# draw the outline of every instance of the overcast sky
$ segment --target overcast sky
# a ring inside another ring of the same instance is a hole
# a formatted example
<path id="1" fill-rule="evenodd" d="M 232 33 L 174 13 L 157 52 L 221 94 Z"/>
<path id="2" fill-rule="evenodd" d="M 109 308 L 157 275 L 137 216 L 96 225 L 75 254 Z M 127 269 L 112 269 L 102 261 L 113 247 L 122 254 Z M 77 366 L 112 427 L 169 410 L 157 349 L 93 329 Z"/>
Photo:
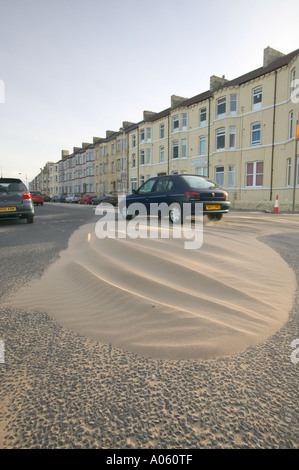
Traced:
<path id="1" fill-rule="evenodd" d="M 263 65 L 263 48 L 269 46 L 286 54 L 299 48 L 298 21 L 298 0 L 253 0 L 249 1 L 231 0 L 146 0 L 0 0 L 0 168 L 3 176 L 19 176 L 30 181 L 48 161 L 56 162 L 60 159 L 62 149 L 71 151 L 85 142 L 92 142 L 93 137 L 105 137 L 107 130 L 119 130 L 123 121 L 138 122 L 143 119 L 143 110 L 162 111 L 170 106 L 170 96 L 174 94 L 189 98 L 209 89 L 210 75 L 217 75 L 232 79 Z"/>

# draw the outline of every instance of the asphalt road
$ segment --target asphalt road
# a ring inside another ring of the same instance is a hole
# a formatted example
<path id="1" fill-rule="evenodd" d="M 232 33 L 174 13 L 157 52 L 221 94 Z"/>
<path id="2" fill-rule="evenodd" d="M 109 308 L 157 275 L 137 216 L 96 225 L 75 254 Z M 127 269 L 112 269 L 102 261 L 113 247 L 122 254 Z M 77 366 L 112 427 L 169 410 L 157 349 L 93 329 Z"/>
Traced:
<path id="1" fill-rule="evenodd" d="M 44 312 L 29 312 L 0 307 L 0 340 L 5 341 L 5 363 L 0 363 L 0 448 L 9 449 L 57 448 L 138 449 L 299 448 L 298 365 L 291 362 L 291 341 L 298 337 L 298 315 L 299 293 L 297 288 L 289 318 L 283 327 L 266 341 L 239 354 L 213 361 L 162 361 L 139 356 L 116 348 L 111 344 L 101 345 L 62 327 Z M 36 219 L 32 226 L 24 221 L 0 221 L 0 301 L 35 277 L 39 277 L 67 246 L 70 235 L 81 225 L 98 220 L 92 207 L 83 207 L 46 204 L 36 208 Z M 299 254 L 298 233 L 291 231 L 262 237 L 262 241 L 276 250 L 295 272 L 299 286 Z"/>
<path id="2" fill-rule="evenodd" d="M 67 248 L 68 241 L 72 233 L 83 224 L 99 219 L 95 215 L 95 206 L 83 206 L 64 204 L 60 204 L 45 203 L 44 206 L 35 206 L 35 218 L 33 224 L 29 224 L 24 220 L 0 220 L 0 247 L 1 251 L 0 264 L 0 272 L 6 274 L 1 276 L 0 291 L 0 298 L 27 282 L 36 277 L 40 277 L 43 272 L 57 257 L 60 251 Z"/>

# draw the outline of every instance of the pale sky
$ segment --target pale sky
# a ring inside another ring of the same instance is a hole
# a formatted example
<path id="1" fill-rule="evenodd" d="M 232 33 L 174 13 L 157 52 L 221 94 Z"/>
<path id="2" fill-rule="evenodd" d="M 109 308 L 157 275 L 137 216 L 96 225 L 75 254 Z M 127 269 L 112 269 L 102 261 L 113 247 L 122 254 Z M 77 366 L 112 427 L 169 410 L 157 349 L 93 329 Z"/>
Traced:
<path id="1" fill-rule="evenodd" d="M 123 121 L 138 122 L 142 120 L 144 110 L 159 112 L 169 107 L 171 94 L 189 98 L 209 89 L 210 76 L 215 75 L 233 79 L 263 65 L 263 49 L 269 46 L 286 54 L 299 48 L 298 19 L 298 0 L 226 0 L 125 0 L 0 0 L 0 169 L 3 176 L 18 176 L 29 181 L 34 178 L 48 161 L 56 162 L 60 159 L 62 149 L 71 151 L 85 142 L 92 142 L 93 137 L 105 137 L 107 130 L 119 131 Z"/>

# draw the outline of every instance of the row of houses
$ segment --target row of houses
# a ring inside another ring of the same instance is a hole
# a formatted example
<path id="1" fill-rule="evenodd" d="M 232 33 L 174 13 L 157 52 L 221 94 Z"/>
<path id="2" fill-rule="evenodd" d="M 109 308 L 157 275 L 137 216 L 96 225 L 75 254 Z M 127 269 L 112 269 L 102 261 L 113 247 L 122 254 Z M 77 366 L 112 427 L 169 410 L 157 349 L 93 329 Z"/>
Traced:
<path id="1" fill-rule="evenodd" d="M 151 176 L 180 173 L 189 173 L 207 176 L 228 190 L 233 209 L 272 209 L 277 195 L 282 210 L 292 210 L 295 204 L 299 208 L 299 188 L 299 171 L 296 153 L 296 133 L 299 116 L 299 49 L 285 55 L 267 46 L 264 50 L 263 66 L 233 80 L 215 76 L 210 77 L 210 89 L 191 98 L 172 95 L 170 107 L 160 112 L 144 111 L 142 120 L 137 123 L 124 121 L 118 131 L 107 130 L 105 137 L 93 137 L 91 144 L 83 142 L 80 148 L 74 147 L 72 153 L 63 149 L 59 161 L 47 164 L 30 184 L 32 188 L 39 189 L 52 196 L 56 194 L 118 192 L 132 192 Z"/>

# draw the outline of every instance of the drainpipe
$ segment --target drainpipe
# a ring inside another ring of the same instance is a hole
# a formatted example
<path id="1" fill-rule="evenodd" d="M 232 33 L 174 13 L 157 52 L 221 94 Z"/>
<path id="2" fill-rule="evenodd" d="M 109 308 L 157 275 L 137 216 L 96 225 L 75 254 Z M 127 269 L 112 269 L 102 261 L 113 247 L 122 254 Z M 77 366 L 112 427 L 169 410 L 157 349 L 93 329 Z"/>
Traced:
<path id="1" fill-rule="evenodd" d="M 209 177 L 210 169 L 209 171 L 210 163 L 210 102 L 211 98 L 209 96 L 208 101 L 209 105 L 208 106 L 208 157 L 207 155 L 208 162 L 207 160 L 208 166 L 208 179 Z"/>
<path id="2" fill-rule="evenodd" d="M 168 141 L 167 158 L 167 174 L 170 174 L 170 134 L 169 129 L 170 119 L 170 115 L 168 115 L 168 127 L 167 131 L 168 135 L 167 143 Z"/>
<path id="3" fill-rule="evenodd" d="M 296 137 L 295 146 L 295 151 L 294 168 L 294 176 L 293 193 L 293 198 L 292 211 L 294 214 L 295 210 L 295 196 L 296 190 L 297 172 L 297 147 L 298 141 Z M 296 126 L 296 134 L 297 132 L 298 125 L 298 121 L 297 119 Z"/>
<path id="4" fill-rule="evenodd" d="M 272 200 L 273 186 L 273 174 L 274 154 L 275 134 L 275 125 L 276 105 L 276 99 L 277 79 L 277 71 L 275 71 L 274 93 L 274 100 L 273 117 L 273 121 L 272 140 L 272 149 L 271 162 L 270 189 L 270 201 Z"/>
<path id="5" fill-rule="evenodd" d="M 137 130 L 137 150 L 138 148 L 137 155 L 137 188 L 139 188 L 139 165 L 140 161 L 139 157 L 140 147 L 139 149 L 140 143 L 140 139 L 139 137 L 140 129 L 138 125 Z"/>

